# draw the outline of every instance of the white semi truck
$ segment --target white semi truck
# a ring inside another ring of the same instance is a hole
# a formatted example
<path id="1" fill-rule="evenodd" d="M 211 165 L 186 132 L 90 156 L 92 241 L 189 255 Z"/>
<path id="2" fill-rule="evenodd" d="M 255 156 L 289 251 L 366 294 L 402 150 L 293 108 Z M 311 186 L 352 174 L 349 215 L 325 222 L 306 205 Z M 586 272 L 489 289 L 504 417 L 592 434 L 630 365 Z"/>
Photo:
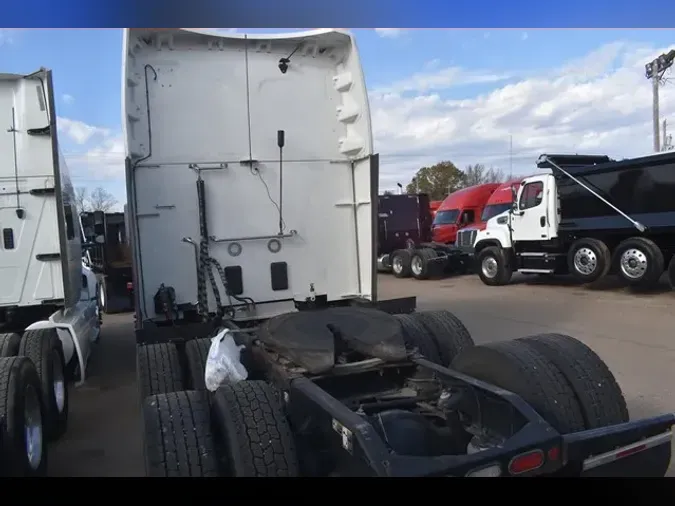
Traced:
<path id="1" fill-rule="evenodd" d="M 486 285 L 503 285 L 509 282 L 513 272 L 549 275 L 570 273 L 583 282 L 590 283 L 597 281 L 609 273 L 617 273 L 627 284 L 644 288 L 654 286 L 666 270 L 671 284 L 675 286 L 675 173 L 675 154 L 670 152 L 617 161 L 605 156 L 565 155 L 542 155 L 536 164 L 551 172 L 524 178 L 514 193 L 514 203 L 511 209 L 489 220 L 484 230 L 463 232 L 476 236 L 473 241 L 478 273 Z"/>
<path id="2" fill-rule="evenodd" d="M 128 198 L 127 219 L 133 253 L 138 378 L 143 407 L 146 471 L 149 476 L 445 476 L 626 475 L 663 476 L 670 461 L 673 414 L 630 422 L 622 392 L 602 360 L 578 340 L 562 335 L 532 336 L 509 342 L 475 346 L 466 327 L 448 311 L 415 311 L 415 299 L 378 300 L 376 272 L 378 157 L 373 151 L 371 120 L 363 72 L 353 35 L 336 29 L 273 35 L 219 34 L 187 29 L 127 29 L 124 34 L 123 93 Z M 207 386 L 205 365 L 211 345 L 219 347 L 226 329 L 244 349 L 240 357 L 247 374 L 244 380 Z"/>
<path id="3" fill-rule="evenodd" d="M 87 359 L 100 332 L 96 277 L 83 263 L 81 233 L 72 185 L 64 157 L 59 150 L 51 70 L 41 69 L 29 75 L 0 74 L 0 117 L 3 123 L 0 133 L 0 225 L 2 241 L 0 245 L 0 414 L 3 446 L 0 455 L 1 473 L 14 476 L 45 474 L 47 464 L 47 441 L 56 439 L 66 431 L 68 416 L 68 382 L 73 379 L 84 382 Z"/>

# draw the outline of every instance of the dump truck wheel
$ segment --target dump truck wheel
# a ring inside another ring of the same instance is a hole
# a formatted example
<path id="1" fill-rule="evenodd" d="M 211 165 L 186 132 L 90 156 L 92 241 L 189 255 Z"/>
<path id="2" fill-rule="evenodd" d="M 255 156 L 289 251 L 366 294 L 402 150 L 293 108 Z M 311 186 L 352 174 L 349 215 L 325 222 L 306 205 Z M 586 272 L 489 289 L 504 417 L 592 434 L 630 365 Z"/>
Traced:
<path id="1" fill-rule="evenodd" d="M 621 242 L 615 251 L 615 259 L 618 273 L 621 278 L 629 284 L 634 286 L 647 287 L 652 286 L 657 283 L 664 271 L 664 260 L 663 255 L 659 247 L 652 241 L 643 237 L 632 237 Z"/>
<path id="2" fill-rule="evenodd" d="M 299 475 L 299 467 L 293 435 L 280 403 L 280 395 L 273 387 L 262 381 L 242 381 L 235 384 L 222 386 L 213 395 L 213 410 L 216 430 L 222 442 L 224 462 L 229 476 L 240 477 L 294 477 Z"/>
<path id="3" fill-rule="evenodd" d="M 179 391 L 155 395 L 146 398 L 143 403 L 144 443 L 145 469 L 147 477 L 218 477 L 218 461 L 211 429 L 211 416 L 207 392 L 187 391 Z"/>
<path id="4" fill-rule="evenodd" d="M 440 365 L 449 366 L 455 358 L 465 349 L 474 346 L 474 343 L 469 332 L 459 319 L 449 311 L 445 310 L 436 310 L 432 311 L 421 311 L 413 314 L 413 318 L 417 319 L 428 331 L 437 349 L 440 360 Z"/>
<path id="5" fill-rule="evenodd" d="M 19 355 L 19 351 L 21 339 L 21 335 L 14 333 L 5 333 L 0 335 L 0 358 L 13 357 Z"/>
<path id="6" fill-rule="evenodd" d="M 623 394 L 614 376 L 601 358 L 585 344 L 570 336 L 559 334 L 542 334 L 519 339 L 535 349 L 556 365 L 568 382 L 579 401 L 586 429 L 594 429 L 629 422 L 629 414 Z M 668 469 L 671 455 L 671 445 L 667 444 L 644 453 L 644 458 L 640 455 L 634 455 L 630 460 L 614 462 L 610 467 L 599 467 L 593 476 L 601 476 L 606 469 L 606 476 L 618 476 L 663 477 Z"/>
<path id="7" fill-rule="evenodd" d="M 441 365 L 441 361 L 439 352 L 430 333 L 414 315 L 414 314 L 402 314 L 394 315 L 399 322 L 403 331 L 405 344 L 408 351 L 412 351 L 417 350 L 418 353 L 434 363 Z"/>
<path id="8" fill-rule="evenodd" d="M 206 362 L 211 343 L 211 339 L 208 338 L 192 339 L 185 345 L 185 353 L 190 385 L 193 390 L 206 390 L 205 379 L 205 370 Z"/>
<path id="9" fill-rule="evenodd" d="M 496 246 L 488 246 L 480 251 L 477 257 L 476 268 L 480 278 L 483 283 L 489 286 L 499 286 L 508 284 L 511 279 L 513 271 L 503 250 Z"/>
<path id="10" fill-rule="evenodd" d="M 410 277 L 411 273 L 411 251 L 403 249 L 405 250 L 398 250 L 394 251 L 391 255 L 391 259 L 392 271 L 393 275 L 398 278 L 406 278 Z"/>
<path id="11" fill-rule="evenodd" d="M 604 242 L 594 238 L 583 238 L 574 242 L 570 248 L 567 259 L 569 272 L 580 281 L 586 283 L 592 283 L 602 278 L 608 273 L 611 266 L 611 257 L 609 249 Z"/>
<path id="12" fill-rule="evenodd" d="M 141 401 L 151 395 L 173 392 L 183 390 L 183 384 L 180 361 L 176 346 L 172 343 L 162 343 L 158 344 L 137 346 L 137 371 Z"/>
<path id="13" fill-rule="evenodd" d="M 34 363 L 41 381 L 44 419 L 43 424 L 46 437 L 50 441 L 55 441 L 66 432 L 68 423 L 69 395 L 65 371 L 66 367 L 62 344 L 55 328 L 44 328 L 25 331 L 20 343 L 19 355 L 27 357 Z"/>
<path id="14" fill-rule="evenodd" d="M 579 403 L 571 387 L 559 369 L 549 360 L 530 346 L 520 341 L 507 341 L 472 347 L 466 349 L 456 357 L 452 364 L 452 368 L 460 372 L 517 394 L 524 400 L 558 432 L 566 434 L 584 430 L 584 422 Z"/>
<path id="15" fill-rule="evenodd" d="M 44 418 L 41 381 L 33 362 L 28 357 L 11 357 L 9 358 L 0 358 L 0 418 L 3 422 L 0 426 L 2 445 L 0 456 L 0 472 L 1 476 L 22 477 L 46 476 L 48 449 L 44 435 L 43 422 Z"/>
<path id="16" fill-rule="evenodd" d="M 413 277 L 418 280 L 426 280 L 434 274 L 434 266 L 433 259 L 436 258 L 436 253 L 433 249 L 427 248 L 423 248 L 413 252 L 411 259 L 411 272 Z"/>

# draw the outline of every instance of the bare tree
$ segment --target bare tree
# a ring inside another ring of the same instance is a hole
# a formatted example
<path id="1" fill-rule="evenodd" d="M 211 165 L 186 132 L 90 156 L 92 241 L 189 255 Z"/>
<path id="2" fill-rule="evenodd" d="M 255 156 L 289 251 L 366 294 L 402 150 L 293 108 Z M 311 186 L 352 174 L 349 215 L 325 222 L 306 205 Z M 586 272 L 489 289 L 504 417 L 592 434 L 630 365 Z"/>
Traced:
<path id="1" fill-rule="evenodd" d="M 468 187 L 481 184 L 490 183 L 500 183 L 505 181 L 505 175 L 502 170 L 493 168 L 486 169 L 485 165 L 479 164 L 475 164 L 473 165 L 468 165 L 464 171 L 464 186 Z"/>
<path id="2" fill-rule="evenodd" d="M 75 190 L 75 201 L 77 208 L 80 212 L 91 211 L 90 207 L 88 191 L 87 187 L 76 187 Z"/>
<path id="3" fill-rule="evenodd" d="M 100 187 L 98 187 L 92 191 L 88 199 L 90 207 L 92 211 L 101 211 L 106 212 L 110 210 L 117 202 L 113 195 L 106 190 Z"/>

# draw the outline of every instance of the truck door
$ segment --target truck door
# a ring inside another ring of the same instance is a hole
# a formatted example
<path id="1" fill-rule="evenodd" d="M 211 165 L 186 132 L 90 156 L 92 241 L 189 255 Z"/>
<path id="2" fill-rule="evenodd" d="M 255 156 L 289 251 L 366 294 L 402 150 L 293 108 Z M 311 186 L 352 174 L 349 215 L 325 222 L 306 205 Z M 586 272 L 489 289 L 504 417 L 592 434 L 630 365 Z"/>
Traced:
<path id="1" fill-rule="evenodd" d="M 557 195 L 553 178 L 549 175 L 528 178 L 520 188 L 517 200 L 517 205 L 513 210 L 511 220 L 513 242 L 526 241 L 543 241 L 548 240 L 556 236 L 555 229 L 556 218 L 555 214 Z"/>

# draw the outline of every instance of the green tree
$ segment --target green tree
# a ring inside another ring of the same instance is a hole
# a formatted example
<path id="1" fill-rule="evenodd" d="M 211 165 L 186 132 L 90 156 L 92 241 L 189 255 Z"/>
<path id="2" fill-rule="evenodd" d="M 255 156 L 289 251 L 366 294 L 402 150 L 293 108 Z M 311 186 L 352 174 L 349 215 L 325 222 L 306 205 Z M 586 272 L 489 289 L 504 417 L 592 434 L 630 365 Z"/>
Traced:
<path id="1" fill-rule="evenodd" d="M 459 169 L 450 161 L 442 161 L 430 167 L 423 167 L 418 170 L 410 184 L 407 185 L 406 192 L 410 194 L 415 193 L 424 193 L 428 194 L 431 200 L 441 200 L 447 195 L 463 187 L 464 183 L 464 173 Z"/>
<path id="2" fill-rule="evenodd" d="M 475 164 L 473 165 L 468 165 L 464 171 L 464 183 L 465 187 L 488 183 L 500 183 L 505 181 L 505 176 L 502 170 L 491 168 L 487 169 L 483 164 Z"/>

